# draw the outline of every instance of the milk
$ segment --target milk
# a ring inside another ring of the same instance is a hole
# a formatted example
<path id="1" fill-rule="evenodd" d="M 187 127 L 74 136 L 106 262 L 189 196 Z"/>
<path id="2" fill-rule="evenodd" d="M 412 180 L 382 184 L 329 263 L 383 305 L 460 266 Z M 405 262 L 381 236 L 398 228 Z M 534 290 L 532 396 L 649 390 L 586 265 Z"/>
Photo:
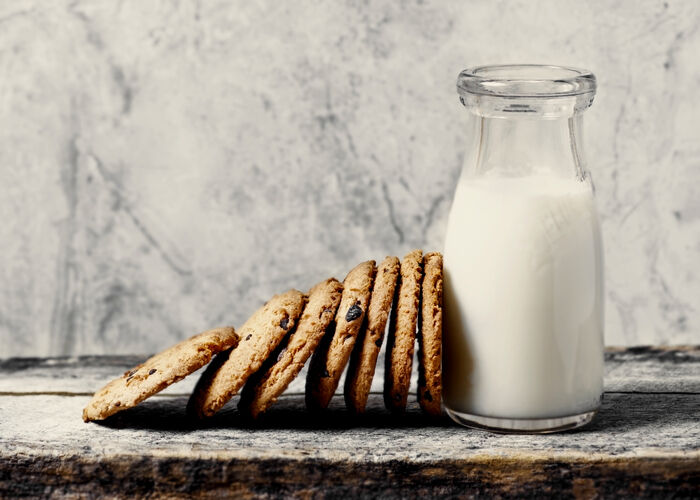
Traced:
<path id="1" fill-rule="evenodd" d="M 449 410 L 487 417 L 513 419 L 550 418 L 577 415 L 599 407 L 603 381 L 603 290 L 600 230 L 590 185 L 578 180 L 545 175 L 527 177 L 462 179 L 457 189 L 449 221 L 444 256 L 445 274 L 444 391 L 445 405 Z"/>

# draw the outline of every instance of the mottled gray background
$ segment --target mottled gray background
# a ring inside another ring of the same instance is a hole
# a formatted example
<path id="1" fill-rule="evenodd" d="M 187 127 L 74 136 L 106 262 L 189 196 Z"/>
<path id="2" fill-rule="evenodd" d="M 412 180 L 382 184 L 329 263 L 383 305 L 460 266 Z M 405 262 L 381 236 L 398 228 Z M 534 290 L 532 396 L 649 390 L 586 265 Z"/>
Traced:
<path id="1" fill-rule="evenodd" d="M 441 250 L 450 202 L 464 153 L 465 115 L 454 92 L 456 74 L 469 65 L 509 62 L 555 63 L 592 68 L 599 78 L 599 95 L 586 117 L 586 148 L 598 191 L 606 247 L 608 344 L 687 343 L 700 341 L 700 56 L 700 1 L 333 2 L 184 2 L 135 1 L 5 1 L 0 11 L 0 356 L 151 352 L 208 327 L 226 323 L 238 325 L 268 296 L 293 286 L 302 289 L 331 274 L 341 278 L 356 262 L 418 247 Z"/>

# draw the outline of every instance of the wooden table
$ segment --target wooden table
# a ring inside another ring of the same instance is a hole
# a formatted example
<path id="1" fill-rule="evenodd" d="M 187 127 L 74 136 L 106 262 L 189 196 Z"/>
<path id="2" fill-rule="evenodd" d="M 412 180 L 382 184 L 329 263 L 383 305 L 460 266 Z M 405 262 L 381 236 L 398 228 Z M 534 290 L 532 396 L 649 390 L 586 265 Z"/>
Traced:
<path id="1" fill-rule="evenodd" d="M 336 396 L 327 415 L 313 418 L 303 407 L 303 379 L 297 379 L 266 418 L 253 428 L 241 421 L 232 403 L 203 427 L 185 419 L 185 402 L 197 376 L 175 385 L 136 408 L 124 412 L 101 424 L 83 424 L 80 413 L 93 391 L 144 358 L 128 356 L 0 359 L 0 496 L 158 496 L 211 497 L 223 494 L 318 496 L 382 496 L 391 497 L 452 495 L 493 496 L 657 497 L 661 496 L 700 497 L 700 347 L 638 348 L 609 349 L 606 355 L 606 392 L 602 409 L 593 423 L 581 430 L 546 436 L 497 435 L 455 426 L 446 418 L 434 423 L 423 418 L 414 402 L 402 419 L 388 415 L 382 408 L 380 381 L 373 388 L 367 416 L 354 419 L 343 410 L 342 397 Z"/>

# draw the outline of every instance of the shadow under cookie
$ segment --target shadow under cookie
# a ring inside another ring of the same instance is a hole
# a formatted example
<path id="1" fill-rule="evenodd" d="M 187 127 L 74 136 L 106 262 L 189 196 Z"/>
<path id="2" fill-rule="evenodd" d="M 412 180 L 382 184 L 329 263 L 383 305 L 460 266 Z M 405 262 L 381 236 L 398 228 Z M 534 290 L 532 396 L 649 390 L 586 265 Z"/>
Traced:
<path id="1" fill-rule="evenodd" d="M 382 394 L 374 393 L 369 396 L 365 414 L 355 415 L 347 411 L 341 394 L 334 396 L 328 408 L 318 413 L 311 413 L 305 407 L 303 394 L 292 394 L 284 395 L 264 414 L 255 420 L 249 419 L 236 408 L 239 398 L 235 397 L 219 412 L 211 418 L 200 420 L 191 418 L 186 412 L 187 396 L 155 397 L 134 408 L 121 412 L 103 421 L 96 423 L 106 427 L 118 429 L 148 429 L 173 432 L 188 432 L 208 428 L 318 430 L 338 430 L 356 428 L 409 428 L 442 427 L 453 425 L 447 417 L 432 418 L 424 414 L 415 402 L 409 403 L 406 413 L 398 416 L 390 414 L 384 407 Z"/>

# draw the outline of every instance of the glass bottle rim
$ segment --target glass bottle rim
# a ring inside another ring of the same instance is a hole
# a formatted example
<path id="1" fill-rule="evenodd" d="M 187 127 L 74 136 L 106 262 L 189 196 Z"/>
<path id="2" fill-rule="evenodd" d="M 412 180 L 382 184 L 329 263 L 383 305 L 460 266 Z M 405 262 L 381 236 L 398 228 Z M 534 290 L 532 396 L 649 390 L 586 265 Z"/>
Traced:
<path id="1" fill-rule="evenodd" d="M 596 79 L 594 74 L 588 70 L 570 67 L 551 65 L 529 64 L 504 64 L 502 65 L 489 65 L 472 67 L 464 70 L 459 74 L 457 81 L 457 89 L 460 96 L 477 95 L 510 98 L 552 98 L 577 96 L 596 93 Z"/>

